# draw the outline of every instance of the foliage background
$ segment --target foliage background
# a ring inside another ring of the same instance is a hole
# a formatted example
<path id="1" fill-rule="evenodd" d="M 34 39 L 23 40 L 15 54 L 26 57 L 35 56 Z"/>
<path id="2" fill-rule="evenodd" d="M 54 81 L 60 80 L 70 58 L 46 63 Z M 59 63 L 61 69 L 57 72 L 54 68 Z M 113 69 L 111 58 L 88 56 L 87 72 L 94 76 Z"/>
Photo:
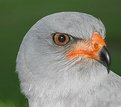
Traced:
<path id="1" fill-rule="evenodd" d="M 19 84 L 19 82 L 17 76 L 15 72 L 16 56 L 22 39 L 31 26 L 42 17 L 52 13 L 63 11 L 75 11 L 88 13 L 93 15 L 101 19 L 105 25 L 107 30 L 107 41 L 108 47 L 112 57 L 112 67 L 111 65 L 112 70 L 116 72 L 117 74 L 121 75 L 121 0 L 89 0 L 49 0 L 0 0 L 0 107 L 28 107 L 26 98 L 20 93 Z"/>

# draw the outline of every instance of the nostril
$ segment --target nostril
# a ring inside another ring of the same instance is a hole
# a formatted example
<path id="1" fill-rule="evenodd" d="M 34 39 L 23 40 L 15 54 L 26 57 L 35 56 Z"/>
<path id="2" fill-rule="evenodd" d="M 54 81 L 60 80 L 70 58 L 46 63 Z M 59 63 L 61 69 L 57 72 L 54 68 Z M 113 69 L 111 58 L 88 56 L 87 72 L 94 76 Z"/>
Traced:
<path id="1" fill-rule="evenodd" d="M 99 47 L 99 46 L 96 42 L 94 45 L 95 50 L 96 49 L 100 48 Z"/>

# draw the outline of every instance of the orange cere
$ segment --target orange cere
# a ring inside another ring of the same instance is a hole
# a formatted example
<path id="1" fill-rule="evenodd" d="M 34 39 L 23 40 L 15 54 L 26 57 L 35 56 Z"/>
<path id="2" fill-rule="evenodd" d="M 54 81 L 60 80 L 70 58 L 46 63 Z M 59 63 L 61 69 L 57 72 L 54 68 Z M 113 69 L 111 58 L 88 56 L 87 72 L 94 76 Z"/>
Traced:
<path id="1" fill-rule="evenodd" d="M 97 32 L 94 32 L 92 35 L 91 39 L 87 40 L 81 40 L 75 44 L 74 45 L 71 50 L 73 51 L 71 51 L 67 54 L 67 58 L 73 59 L 74 58 L 80 55 L 83 55 L 83 57 L 88 58 L 99 59 L 99 53 L 103 46 L 106 46 L 105 42 L 101 35 Z"/>

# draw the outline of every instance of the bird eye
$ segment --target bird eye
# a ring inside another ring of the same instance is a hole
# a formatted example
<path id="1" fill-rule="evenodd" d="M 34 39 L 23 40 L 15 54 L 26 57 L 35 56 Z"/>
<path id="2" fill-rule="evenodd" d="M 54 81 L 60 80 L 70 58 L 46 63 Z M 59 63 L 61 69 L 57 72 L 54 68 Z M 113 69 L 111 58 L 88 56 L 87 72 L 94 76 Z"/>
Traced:
<path id="1" fill-rule="evenodd" d="M 62 46 L 67 44 L 70 40 L 70 39 L 69 35 L 61 33 L 57 33 L 53 35 L 53 40 L 56 45 Z"/>

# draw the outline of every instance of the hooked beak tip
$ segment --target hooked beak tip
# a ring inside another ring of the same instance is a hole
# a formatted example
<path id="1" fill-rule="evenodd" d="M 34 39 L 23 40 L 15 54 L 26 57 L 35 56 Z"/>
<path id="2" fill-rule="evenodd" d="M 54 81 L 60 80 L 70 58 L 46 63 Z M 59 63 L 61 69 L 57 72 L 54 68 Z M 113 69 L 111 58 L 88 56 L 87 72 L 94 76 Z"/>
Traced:
<path id="1" fill-rule="evenodd" d="M 108 71 L 109 74 L 111 62 L 111 58 L 109 53 L 106 47 L 104 45 L 100 52 L 100 61 L 103 65 L 107 67 Z"/>

